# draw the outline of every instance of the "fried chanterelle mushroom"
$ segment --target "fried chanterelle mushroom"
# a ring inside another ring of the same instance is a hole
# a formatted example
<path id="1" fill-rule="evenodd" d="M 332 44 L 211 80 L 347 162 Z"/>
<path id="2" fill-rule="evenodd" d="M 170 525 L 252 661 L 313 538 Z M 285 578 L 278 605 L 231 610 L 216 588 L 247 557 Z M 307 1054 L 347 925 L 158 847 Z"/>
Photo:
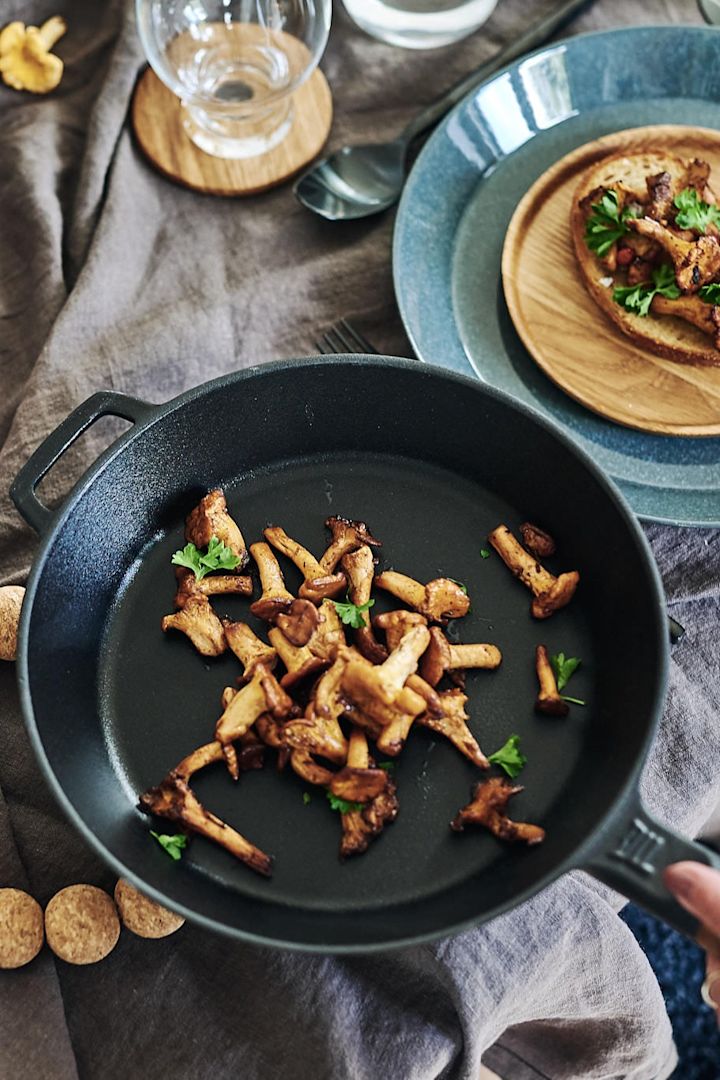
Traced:
<path id="1" fill-rule="evenodd" d="M 199 548 L 207 547 L 213 536 L 217 538 L 240 560 L 237 568 L 238 572 L 248 563 L 248 554 L 244 538 L 237 524 L 229 514 L 224 494 L 221 489 L 214 489 L 204 496 L 186 520 L 185 539 Z"/>
<path id="2" fill-rule="evenodd" d="M 470 600 L 466 590 L 456 582 L 448 578 L 437 578 L 424 585 L 403 574 L 390 570 L 382 573 L 375 578 L 375 584 L 388 592 L 424 616 L 430 621 L 445 624 L 449 619 L 460 618 L 468 613 L 470 606 Z"/>
<path id="3" fill-rule="evenodd" d="M 543 714 L 562 717 L 567 716 L 570 707 L 561 696 L 558 689 L 555 675 L 549 659 L 546 647 L 540 644 L 536 648 L 536 671 L 539 683 L 539 691 L 535 704 L 535 710 Z"/>
<path id="4" fill-rule="evenodd" d="M 581 575 L 576 571 L 571 571 L 556 577 L 542 567 L 537 558 L 527 552 L 514 536 L 506 525 L 500 525 L 488 535 L 488 540 L 514 575 L 533 592 L 534 596 L 531 606 L 531 613 L 535 618 L 544 619 L 569 603 L 575 592 Z"/>
<path id="5" fill-rule="evenodd" d="M 248 623 L 238 613 L 238 602 L 253 594 L 250 579 L 224 571 L 236 561 L 227 551 L 217 557 L 190 550 L 177 570 L 176 612 L 163 620 L 163 630 L 176 629 L 186 634 L 204 656 L 217 656 L 230 649 L 217 671 L 235 667 L 222 693 L 214 740 L 192 752 L 140 799 L 141 808 L 216 841 L 258 873 L 270 874 L 270 858 L 201 804 L 189 786 L 192 775 L 204 766 L 223 761 L 234 780 L 265 765 L 267 757 L 325 795 L 330 808 L 341 815 L 340 857 L 362 853 L 399 811 L 393 761 L 379 761 L 379 754 L 396 759 L 408 741 L 419 726 L 445 738 L 478 770 L 491 768 L 470 726 L 467 694 L 461 689 L 442 689 L 443 682 L 473 669 L 491 671 L 499 667 L 503 656 L 493 643 L 452 643 L 439 626 L 468 613 L 470 603 L 465 587 L 446 577 L 423 583 L 390 570 L 374 577 L 376 540 L 365 523 L 337 516 L 326 520 L 333 538 L 320 560 L 276 525 L 264 529 L 264 541 L 249 546 L 262 583 L 262 595 L 249 605 Z M 533 612 L 542 618 L 568 600 L 579 578 L 575 572 L 554 579 L 502 525 L 489 538 L 511 568 L 534 592 Z M 475 787 L 473 802 L 458 813 L 452 828 L 481 823 L 500 838 L 538 844 L 545 834 L 537 826 L 512 822 L 504 813 L 509 798 L 521 789 L 495 778 Z M 188 515 L 186 537 L 198 549 L 214 538 L 238 558 L 245 558 L 245 542 L 226 505 L 222 491 L 215 489 Z M 543 711 L 551 711 L 559 695 L 543 647 L 538 648 L 538 665 Z M 297 598 L 287 589 L 274 549 L 294 562 L 304 576 Z M 369 617 L 374 584 L 407 605 Z M 549 535 L 526 523 L 523 535 L 536 552 L 548 549 Z M 229 594 L 233 618 L 218 618 L 209 599 Z M 347 590 L 344 599 L 333 600 L 339 589 Z M 306 790 L 302 801 L 313 801 Z"/>
<path id="6" fill-rule="evenodd" d="M 451 823 L 451 828 L 455 831 L 462 831 L 466 825 L 479 825 L 485 827 L 500 839 L 513 842 L 523 842 L 529 845 L 541 843 L 545 837 L 545 831 L 541 827 L 531 824 L 512 821 L 506 815 L 505 811 L 510 798 L 524 789 L 520 786 L 514 786 L 500 777 L 493 777 L 478 783 L 474 786 L 472 802 L 459 811 Z"/>
<path id="7" fill-rule="evenodd" d="M 157 787 L 150 789 L 140 796 L 139 805 L 144 812 L 168 819 L 191 831 L 205 836 L 221 845 L 251 868 L 266 876 L 271 873 L 272 859 L 224 822 L 202 806 L 189 787 L 189 780 L 194 773 L 210 764 L 223 760 L 223 746 L 218 742 L 212 742 L 195 750 L 170 771 Z"/>
<path id="8" fill-rule="evenodd" d="M 171 629 L 179 630 L 187 636 L 200 654 L 209 657 L 221 655 L 227 647 L 222 623 L 211 607 L 207 596 L 200 594 L 188 597 L 179 611 L 162 619 L 161 626 L 164 633 Z"/>
<path id="9" fill-rule="evenodd" d="M 341 814 L 342 828 L 342 837 L 340 847 L 341 858 L 364 852 L 374 838 L 378 836 L 385 826 L 395 820 L 399 806 L 394 782 L 384 772 L 385 782 L 376 795 L 369 800 L 364 802 L 361 809 L 351 809 Z M 366 736 L 364 732 L 356 728 L 351 735 L 348 756 L 348 769 L 360 774 L 382 772 L 382 770 L 374 770 L 369 756 Z"/>

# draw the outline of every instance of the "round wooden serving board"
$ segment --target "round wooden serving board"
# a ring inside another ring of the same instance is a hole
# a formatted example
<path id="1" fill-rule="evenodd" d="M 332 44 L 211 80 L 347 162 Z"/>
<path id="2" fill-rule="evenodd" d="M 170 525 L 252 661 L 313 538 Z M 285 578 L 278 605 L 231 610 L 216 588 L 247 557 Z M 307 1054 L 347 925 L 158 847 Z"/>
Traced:
<path id="1" fill-rule="evenodd" d="M 286 138 L 270 151 L 254 158 L 228 159 L 209 155 L 193 143 L 183 128 L 181 102 L 161 81 L 149 67 L 141 77 L 135 90 L 131 108 L 132 123 L 139 145 L 152 164 L 167 177 L 183 185 L 207 194 L 226 196 L 241 196 L 255 194 L 275 186 L 295 175 L 315 158 L 327 140 L 332 120 L 332 97 L 325 75 L 317 68 L 293 95 L 294 121 Z"/>
<path id="2" fill-rule="evenodd" d="M 701 158 L 711 164 L 711 181 L 720 182 L 720 131 L 681 126 L 663 125 L 620 131 L 588 143 L 562 158 L 539 178 L 518 205 L 509 226 L 503 248 L 502 271 L 505 296 L 513 323 L 525 346 L 543 371 L 563 390 L 587 408 L 628 427 L 669 435 L 720 436 L 720 367 L 695 366 L 668 360 L 638 346 L 605 317 L 587 292 L 578 271 L 570 229 L 571 201 L 582 174 L 604 157 L 620 153 L 666 150 L 685 158 Z"/>

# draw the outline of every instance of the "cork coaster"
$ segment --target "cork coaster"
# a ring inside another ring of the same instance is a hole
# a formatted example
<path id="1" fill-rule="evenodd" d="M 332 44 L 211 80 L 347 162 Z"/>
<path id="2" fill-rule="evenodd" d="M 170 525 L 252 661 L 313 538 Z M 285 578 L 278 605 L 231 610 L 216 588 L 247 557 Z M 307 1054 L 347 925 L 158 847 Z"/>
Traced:
<path id="1" fill-rule="evenodd" d="M 295 120 L 286 138 L 270 151 L 254 158 L 226 159 L 208 155 L 192 142 L 183 127 L 181 102 L 148 67 L 136 86 L 131 108 L 132 123 L 139 145 L 152 164 L 167 177 L 183 185 L 207 194 L 230 196 L 250 195 L 269 189 L 292 177 L 317 156 L 327 139 L 332 121 L 332 99 L 328 82 L 318 68 L 291 97 Z"/>
<path id="2" fill-rule="evenodd" d="M 115 905 L 109 895 L 97 887 L 85 884 L 77 884 L 61 889 L 49 902 L 45 911 L 45 934 L 48 946 L 61 959 L 71 964 L 82 965 L 95 963 L 105 958 L 116 945 L 120 934 L 120 923 Z"/>
<path id="3" fill-rule="evenodd" d="M 12 888 L 0 888 L 0 969 L 13 969 L 21 967 L 30 962 L 39 952 L 44 942 L 43 915 L 42 909 L 36 900 L 23 891 Z"/>

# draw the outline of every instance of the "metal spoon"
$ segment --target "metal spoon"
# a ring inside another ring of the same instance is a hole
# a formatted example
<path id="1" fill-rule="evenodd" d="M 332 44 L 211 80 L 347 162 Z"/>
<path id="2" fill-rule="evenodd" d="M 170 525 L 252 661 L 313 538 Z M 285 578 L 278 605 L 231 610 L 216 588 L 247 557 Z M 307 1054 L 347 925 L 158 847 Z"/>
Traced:
<path id="1" fill-rule="evenodd" d="M 446 94 L 416 117 L 395 140 L 385 143 L 344 147 L 314 165 L 297 180 L 293 189 L 296 197 L 306 208 L 329 220 L 348 220 L 370 216 L 389 208 L 400 196 L 407 172 L 406 159 L 409 146 L 415 139 L 437 123 L 449 110 L 492 74 L 527 52 L 542 44 L 592 0 L 568 0 L 496 55 L 450 89 Z"/>
<path id="2" fill-rule="evenodd" d="M 720 0 L 698 0 L 698 5 L 703 16 L 707 22 L 713 25 L 720 25 Z"/>

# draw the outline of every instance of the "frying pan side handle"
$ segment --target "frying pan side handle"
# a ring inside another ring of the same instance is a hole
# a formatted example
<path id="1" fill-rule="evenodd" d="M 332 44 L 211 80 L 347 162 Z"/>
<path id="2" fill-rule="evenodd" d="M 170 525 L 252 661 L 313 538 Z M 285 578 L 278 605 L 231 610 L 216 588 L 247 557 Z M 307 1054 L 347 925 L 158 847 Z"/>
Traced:
<path id="1" fill-rule="evenodd" d="M 720 950 L 720 942 L 710 942 L 706 932 L 702 932 L 698 921 L 679 904 L 665 886 L 662 879 L 662 871 L 674 862 L 689 860 L 706 864 L 720 870 L 720 856 L 701 844 L 683 837 L 661 824 L 646 811 L 638 799 L 623 820 L 624 826 L 613 835 L 613 840 L 592 858 L 587 868 L 596 877 L 680 932 L 700 942 L 706 948 L 710 943 Z"/>
<path id="2" fill-rule="evenodd" d="M 115 416 L 137 423 L 149 417 L 156 407 L 129 396 L 111 391 L 103 391 L 93 395 L 76 408 L 38 447 L 17 475 L 10 489 L 10 495 L 19 513 L 39 534 L 44 533 L 55 513 L 42 503 L 36 495 L 36 488 L 46 474 L 78 437 L 100 418 L 104 416 Z"/>

